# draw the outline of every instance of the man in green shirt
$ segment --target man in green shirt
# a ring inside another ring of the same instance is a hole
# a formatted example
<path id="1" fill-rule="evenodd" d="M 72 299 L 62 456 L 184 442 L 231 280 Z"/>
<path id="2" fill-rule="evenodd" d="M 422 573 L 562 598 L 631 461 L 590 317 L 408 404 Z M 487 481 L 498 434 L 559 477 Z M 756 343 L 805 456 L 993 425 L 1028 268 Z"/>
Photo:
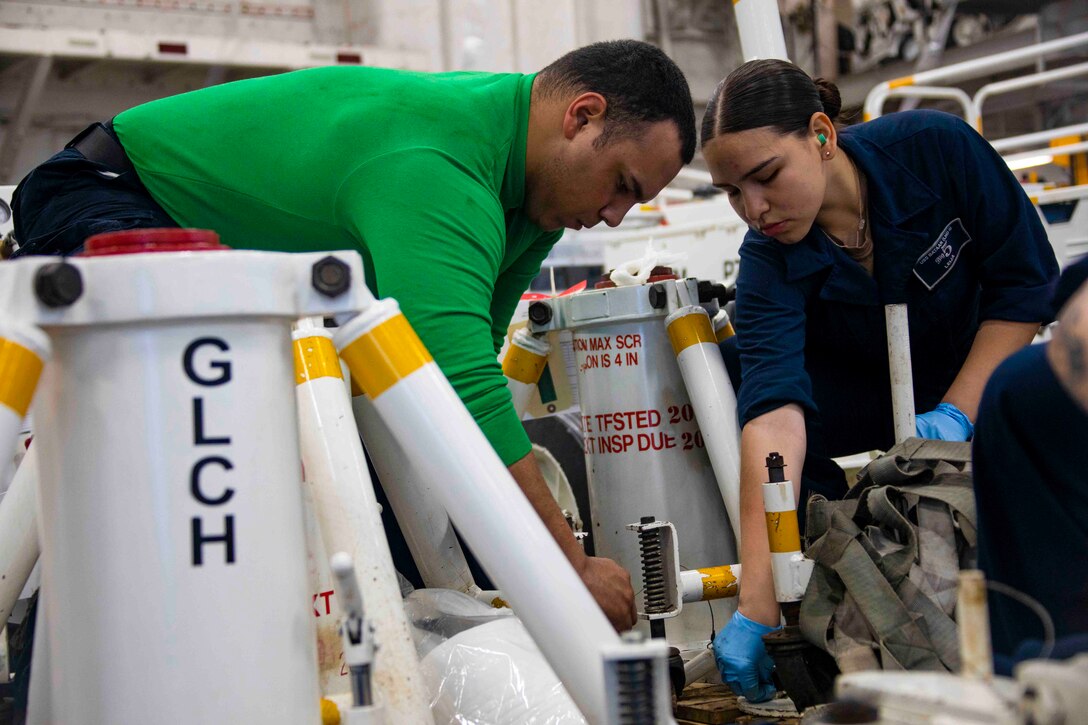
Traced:
<path id="1" fill-rule="evenodd" d="M 177 226 L 215 229 L 230 247 L 282 251 L 357 249 L 363 257 L 368 285 L 376 296 L 394 298 L 617 630 L 633 626 L 636 613 L 628 574 L 614 561 L 586 556 L 574 540 L 531 455 L 529 441 L 511 403 L 496 356 L 515 306 L 563 229 L 618 224 L 634 204 L 652 199 L 694 156 L 694 116 L 688 87 L 680 70 L 658 48 L 636 41 L 610 41 L 575 50 L 534 75 L 469 73 L 430 74 L 362 67 L 325 67 L 220 85 L 140 105 L 88 129 L 22 181 L 14 198 L 17 254 L 74 254 L 91 234 L 130 228 Z"/>

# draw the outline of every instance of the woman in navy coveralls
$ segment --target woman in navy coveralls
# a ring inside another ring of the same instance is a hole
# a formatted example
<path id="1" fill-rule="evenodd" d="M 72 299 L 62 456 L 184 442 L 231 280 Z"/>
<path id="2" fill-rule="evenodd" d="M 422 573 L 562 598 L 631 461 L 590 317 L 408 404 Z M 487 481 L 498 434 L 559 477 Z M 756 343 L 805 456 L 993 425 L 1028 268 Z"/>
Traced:
<path id="1" fill-rule="evenodd" d="M 1052 319 L 1051 299 L 1059 268 L 1036 211 L 999 154 L 967 124 L 951 115 L 925 110 L 894 114 L 842 130 L 834 126 L 841 104 L 837 89 L 782 60 L 749 61 L 728 76 L 715 91 L 703 122 L 701 145 L 714 180 L 751 228 L 741 248 L 736 307 L 736 337 L 722 348 L 737 390 L 741 433 L 741 557 L 745 568 L 738 612 L 715 640 L 714 649 L 724 681 L 753 702 L 772 698 L 771 665 L 759 637 L 779 626 L 780 612 L 774 597 L 760 485 L 767 478 L 763 460 L 771 450 L 781 452 L 795 482 L 800 471 L 800 510 L 810 491 L 839 499 L 846 491 L 845 476 L 829 457 L 889 447 L 894 443 L 884 308 L 887 303 L 908 303 L 917 428 L 922 437 L 969 441 L 983 387 L 998 363 L 1031 341 L 1040 325 Z"/>

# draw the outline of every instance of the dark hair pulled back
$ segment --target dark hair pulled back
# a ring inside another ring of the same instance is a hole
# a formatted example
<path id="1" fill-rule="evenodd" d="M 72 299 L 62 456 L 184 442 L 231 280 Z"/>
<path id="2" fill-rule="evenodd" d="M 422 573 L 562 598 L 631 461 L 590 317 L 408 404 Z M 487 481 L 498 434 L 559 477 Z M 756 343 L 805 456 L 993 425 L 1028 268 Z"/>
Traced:
<path id="1" fill-rule="evenodd" d="M 746 62 L 728 75 L 717 87 L 711 97 L 702 123 L 701 144 L 705 145 L 718 135 L 758 128 L 772 128 L 781 134 L 798 134 L 806 132 L 813 114 L 822 111 L 834 122 L 839 115 L 842 104 L 840 93 L 834 84 L 821 78 L 814 80 L 796 65 L 784 60 L 766 59 Z"/>

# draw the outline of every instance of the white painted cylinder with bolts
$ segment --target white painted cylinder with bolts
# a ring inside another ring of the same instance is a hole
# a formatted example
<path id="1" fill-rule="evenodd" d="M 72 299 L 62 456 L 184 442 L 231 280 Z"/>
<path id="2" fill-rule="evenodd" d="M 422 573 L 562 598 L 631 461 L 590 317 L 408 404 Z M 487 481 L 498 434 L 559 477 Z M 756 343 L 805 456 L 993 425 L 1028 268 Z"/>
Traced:
<path id="1" fill-rule="evenodd" d="M 354 571 L 352 581 L 365 582 L 368 620 L 382 645 L 374 659 L 372 673 L 374 688 L 392 722 L 432 723 L 428 697 L 404 608 L 397 578 L 355 420 L 330 331 L 302 325 L 293 334 L 299 435 L 306 487 L 313 501 L 324 552 L 340 552 Z M 319 654 L 324 675 L 346 680 L 334 690 L 348 692 L 338 621 L 342 609 L 337 585 L 328 598 L 333 605 L 315 606 L 319 631 Z"/>
<path id="2" fill-rule="evenodd" d="M 621 644 L 618 636 L 492 448 L 393 301 L 383 299 L 339 329 L 334 339 L 354 378 L 425 479 L 436 482 L 433 492 L 512 606 L 590 723 L 606 723 L 605 654 Z"/>
<path id="3" fill-rule="evenodd" d="M 630 572 L 636 593 L 645 589 L 639 540 L 626 527 L 648 515 L 673 524 L 678 532 L 680 569 L 691 569 L 738 561 L 729 520 L 707 450 L 705 439 L 666 330 L 666 286 L 678 284 L 674 275 L 650 276 L 648 284 L 596 289 L 539 302 L 535 319 L 548 322 L 530 324 L 535 332 L 568 328 L 573 336 L 592 517 L 591 535 L 595 554 L 616 560 Z M 713 625 L 727 622 L 736 606 L 733 600 L 719 600 L 686 609 L 666 622 L 667 639 L 678 647 L 704 648 Z"/>
<path id="4" fill-rule="evenodd" d="M 34 408 L 40 489 L 43 608 L 47 671 L 35 673 L 47 686 L 48 707 L 29 713 L 28 721 L 123 725 L 146 723 L 150 706 L 179 722 L 316 723 L 319 719 L 313 616 L 307 591 L 298 445 L 289 326 L 299 315 L 350 312 L 365 304 L 361 264 L 357 254 L 282 254 L 225 250 L 210 233 L 191 230 L 143 230 L 114 234 L 100 247 L 87 240 L 88 256 L 67 259 L 25 258 L 0 266 L 0 282 L 12 317 L 31 321 L 50 334 L 55 361 L 44 369 Z M 42 269 L 50 265 L 50 295 L 43 295 Z M 158 253 L 123 253 L 151 247 Z"/>

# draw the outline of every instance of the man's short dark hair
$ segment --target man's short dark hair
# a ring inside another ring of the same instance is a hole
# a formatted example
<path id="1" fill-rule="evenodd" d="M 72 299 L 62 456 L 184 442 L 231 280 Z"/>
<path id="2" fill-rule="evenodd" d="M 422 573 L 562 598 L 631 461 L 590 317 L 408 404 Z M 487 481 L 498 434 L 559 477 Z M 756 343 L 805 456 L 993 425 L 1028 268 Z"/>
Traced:
<path id="1" fill-rule="evenodd" d="M 697 145 L 693 104 L 687 82 L 681 70 L 667 55 L 655 46 L 637 40 L 618 40 L 595 43 L 572 51 L 541 70 L 536 79 L 537 90 L 544 97 L 590 92 L 600 93 L 607 101 L 606 126 L 597 143 L 602 146 L 618 136 L 637 134 L 642 124 L 671 120 L 676 125 L 681 143 L 681 160 L 686 164 L 691 162 Z"/>

